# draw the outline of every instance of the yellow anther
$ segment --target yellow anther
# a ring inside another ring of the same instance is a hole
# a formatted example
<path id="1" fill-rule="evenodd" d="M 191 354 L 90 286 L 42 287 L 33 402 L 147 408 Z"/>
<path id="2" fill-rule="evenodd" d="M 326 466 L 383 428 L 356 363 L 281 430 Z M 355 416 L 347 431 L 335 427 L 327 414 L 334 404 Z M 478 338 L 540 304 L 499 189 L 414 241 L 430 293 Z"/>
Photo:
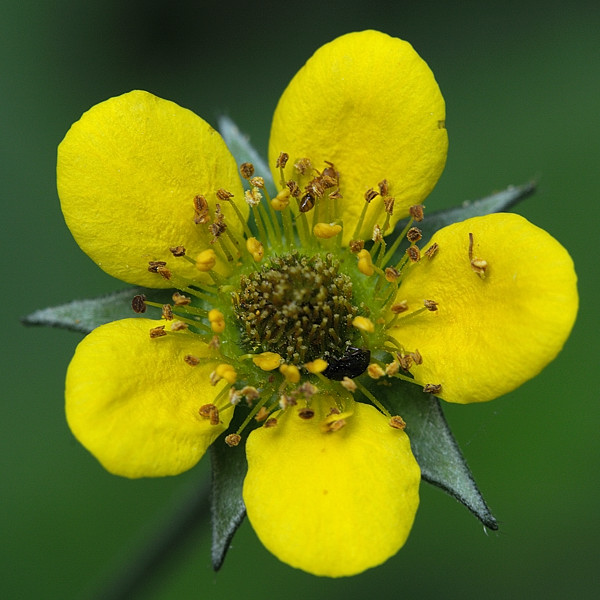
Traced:
<path id="1" fill-rule="evenodd" d="M 264 188 L 265 184 L 264 182 L 264 178 L 259 176 L 255 176 L 250 179 L 250 183 L 253 187 Z"/>
<path id="2" fill-rule="evenodd" d="M 216 375 L 223 379 L 225 379 L 228 383 L 233 384 L 237 381 L 237 373 L 235 369 L 229 364 L 224 363 L 218 365 L 215 370 Z"/>
<path id="3" fill-rule="evenodd" d="M 252 256 L 255 262 L 260 262 L 264 255 L 264 248 L 262 243 L 256 238 L 251 237 L 246 240 L 246 246 L 248 251 Z"/>
<path id="4" fill-rule="evenodd" d="M 283 375 L 287 382 L 292 383 L 298 383 L 300 380 L 300 372 L 298 368 L 294 365 L 282 364 L 279 369 L 282 375 Z"/>
<path id="5" fill-rule="evenodd" d="M 320 358 L 305 364 L 304 366 L 310 373 L 315 374 L 323 372 L 327 368 L 328 364 L 324 359 L 320 359 Z"/>
<path id="6" fill-rule="evenodd" d="M 197 269 L 203 272 L 207 272 L 214 268 L 216 261 L 217 257 L 215 251 L 212 249 L 208 249 L 199 253 L 196 259 L 196 265 Z"/>
<path id="7" fill-rule="evenodd" d="M 368 375 L 373 379 L 378 379 L 385 375 L 385 371 L 383 370 L 381 366 L 375 363 L 372 363 L 368 366 L 367 371 Z"/>
<path id="8" fill-rule="evenodd" d="M 280 366 L 283 360 L 279 354 L 272 352 L 264 352 L 260 354 L 253 356 L 252 359 L 253 362 L 256 366 L 265 371 L 271 371 L 275 369 Z"/>
<path id="9" fill-rule="evenodd" d="M 318 238 L 324 239 L 328 239 L 334 237 L 339 234 L 342 230 L 342 226 L 338 224 L 318 223 L 314 225 L 313 230 L 314 235 Z"/>
<path id="10" fill-rule="evenodd" d="M 368 276 L 373 275 L 374 269 L 371 256 L 368 250 L 363 249 L 357 254 L 358 262 L 358 268 L 360 272 Z"/>
<path id="11" fill-rule="evenodd" d="M 208 318 L 211 325 L 211 328 L 214 333 L 222 333 L 225 328 L 225 321 L 224 316 L 222 312 L 216 309 L 211 309 L 208 314 Z"/>
<path id="12" fill-rule="evenodd" d="M 375 331 L 375 326 L 373 322 L 369 319 L 362 316 L 358 316 L 353 319 L 352 324 L 356 328 L 366 332 L 371 333 Z"/>
<path id="13" fill-rule="evenodd" d="M 291 194 L 290 189 L 286 187 L 286 188 L 282 190 L 278 193 L 276 197 L 271 200 L 271 205 L 273 209 L 279 211 L 283 210 L 288 207 L 289 203 L 289 199 Z"/>
<path id="14" fill-rule="evenodd" d="M 245 192 L 245 199 L 248 205 L 252 207 L 256 206 L 260 203 L 262 199 L 262 195 L 258 187 L 254 186 L 251 191 L 250 189 Z"/>

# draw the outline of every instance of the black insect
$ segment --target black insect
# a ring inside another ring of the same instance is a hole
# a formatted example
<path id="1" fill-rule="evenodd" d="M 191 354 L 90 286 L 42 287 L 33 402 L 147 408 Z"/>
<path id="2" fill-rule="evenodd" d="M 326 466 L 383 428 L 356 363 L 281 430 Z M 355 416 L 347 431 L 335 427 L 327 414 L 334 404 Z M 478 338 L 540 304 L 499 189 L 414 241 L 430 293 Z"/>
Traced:
<path id="1" fill-rule="evenodd" d="M 314 208 L 315 203 L 315 199 L 312 194 L 307 192 L 302 198 L 299 204 L 299 208 L 300 212 L 304 213 L 308 212 Z"/>
<path id="2" fill-rule="evenodd" d="M 362 349 L 351 346 L 349 346 L 343 356 L 339 358 L 327 357 L 328 367 L 323 371 L 323 375 L 331 380 L 340 381 L 346 377 L 352 379 L 364 373 L 368 366 L 370 361 L 371 352 L 367 349 Z"/>

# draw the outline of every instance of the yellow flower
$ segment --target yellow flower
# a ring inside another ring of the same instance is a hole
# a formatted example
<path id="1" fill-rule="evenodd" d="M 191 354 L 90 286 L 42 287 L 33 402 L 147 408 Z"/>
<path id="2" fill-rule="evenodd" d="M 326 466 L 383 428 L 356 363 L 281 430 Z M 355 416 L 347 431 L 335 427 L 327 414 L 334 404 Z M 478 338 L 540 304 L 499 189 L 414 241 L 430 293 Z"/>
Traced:
<path id="1" fill-rule="evenodd" d="M 246 440 L 248 467 L 243 494 L 249 519 L 264 545 L 284 562 L 315 574 L 335 577 L 355 574 L 384 562 L 406 542 L 417 509 L 420 473 L 400 416 L 391 415 L 376 398 L 381 381 L 408 380 L 451 402 L 487 401 L 513 389 L 537 373 L 559 352 L 571 329 L 577 309 L 576 277 L 568 253 L 549 235 L 518 216 L 504 213 L 473 219 L 441 229 L 429 243 L 419 246 L 419 205 L 434 186 L 445 164 L 447 145 L 444 102 L 431 71 L 409 44 L 372 30 L 343 36 L 319 49 L 289 84 L 275 111 L 268 153 L 278 194 L 271 200 L 263 179 L 248 162 L 240 168 L 251 188 L 245 193 L 235 162 L 218 133 L 192 112 L 140 90 L 98 104 L 74 124 L 59 147 L 57 177 L 64 217 L 78 244 L 106 272 L 135 285 L 178 289 L 158 320 L 135 317 L 98 327 L 80 343 L 67 373 L 66 415 L 74 435 L 110 472 L 127 477 L 175 475 L 195 465 L 212 442 L 229 427 L 234 410 L 243 412 L 244 424 L 224 437 L 231 446 Z M 385 241 L 399 220 L 412 215 L 398 241 Z M 404 237 L 411 243 L 404 259 L 389 262 Z M 138 295 L 132 305 L 137 313 L 155 304 Z"/>

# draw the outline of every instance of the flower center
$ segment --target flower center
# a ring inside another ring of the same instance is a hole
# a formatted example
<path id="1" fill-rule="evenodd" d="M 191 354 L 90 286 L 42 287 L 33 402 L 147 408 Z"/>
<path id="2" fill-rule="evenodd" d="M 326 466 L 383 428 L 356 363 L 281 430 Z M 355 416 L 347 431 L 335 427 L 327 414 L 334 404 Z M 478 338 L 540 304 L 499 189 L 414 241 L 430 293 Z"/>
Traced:
<path id="1" fill-rule="evenodd" d="M 284 358 L 285 362 L 298 365 L 320 358 L 341 357 L 356 340 L 358 333 L 351 323 L 360 310 L 352 302 L 352 282 L 349 276 L 340 272 L 340 263 L 332 254 L 305 256 L 293 251 L 286 254 L 273 257 L 258 270 L 242 277 L 239 291 L 234 296 L 234 310 L 240 325 L 243 345 L 251 352 L 275 352 Z"/>

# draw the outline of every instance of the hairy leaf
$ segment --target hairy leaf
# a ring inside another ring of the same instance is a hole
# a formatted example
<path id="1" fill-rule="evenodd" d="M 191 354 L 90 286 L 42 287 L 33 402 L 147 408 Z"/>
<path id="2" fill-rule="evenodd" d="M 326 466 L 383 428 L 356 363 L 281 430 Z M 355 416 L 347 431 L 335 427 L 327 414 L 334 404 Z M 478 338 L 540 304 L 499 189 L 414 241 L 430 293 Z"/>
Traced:
<path id="1" fill-rule="evenodd" d="M 22 322 L 26 325 L 32 325 L 56 327 L 80 332 L 88 333 L 98 326 L 112 321 L 130 317 L 160 317 L 160 311 L 148 306 L 148 313 L 138 315 L 132 311 L 131 302 L 134 296 L 140 294 L 145 294 L 149 300 L 161 303 L 171 302 L 172 291 L 137 287 L 133 287 L 114 292 L 97 298 L 78 300 L 74 300 L 65 304 L 38 310 L 23 318 Z"/>
<path id="2" fill-rule="evenodd" d="M 392 413 L 401 416 L 407 423 L 406 432 L 410 438 L 412 451 L 421 469 L 423 479 L 447 492 L 469 509 L 485 526 L 493 530 L 498 529 L 498 524 L 482 496 L 443 414 L 439 400 L 434 396 L 424 393 L 419 386 L 398 380 L 391 387 L 377 390 L 377 396 Z"/>

